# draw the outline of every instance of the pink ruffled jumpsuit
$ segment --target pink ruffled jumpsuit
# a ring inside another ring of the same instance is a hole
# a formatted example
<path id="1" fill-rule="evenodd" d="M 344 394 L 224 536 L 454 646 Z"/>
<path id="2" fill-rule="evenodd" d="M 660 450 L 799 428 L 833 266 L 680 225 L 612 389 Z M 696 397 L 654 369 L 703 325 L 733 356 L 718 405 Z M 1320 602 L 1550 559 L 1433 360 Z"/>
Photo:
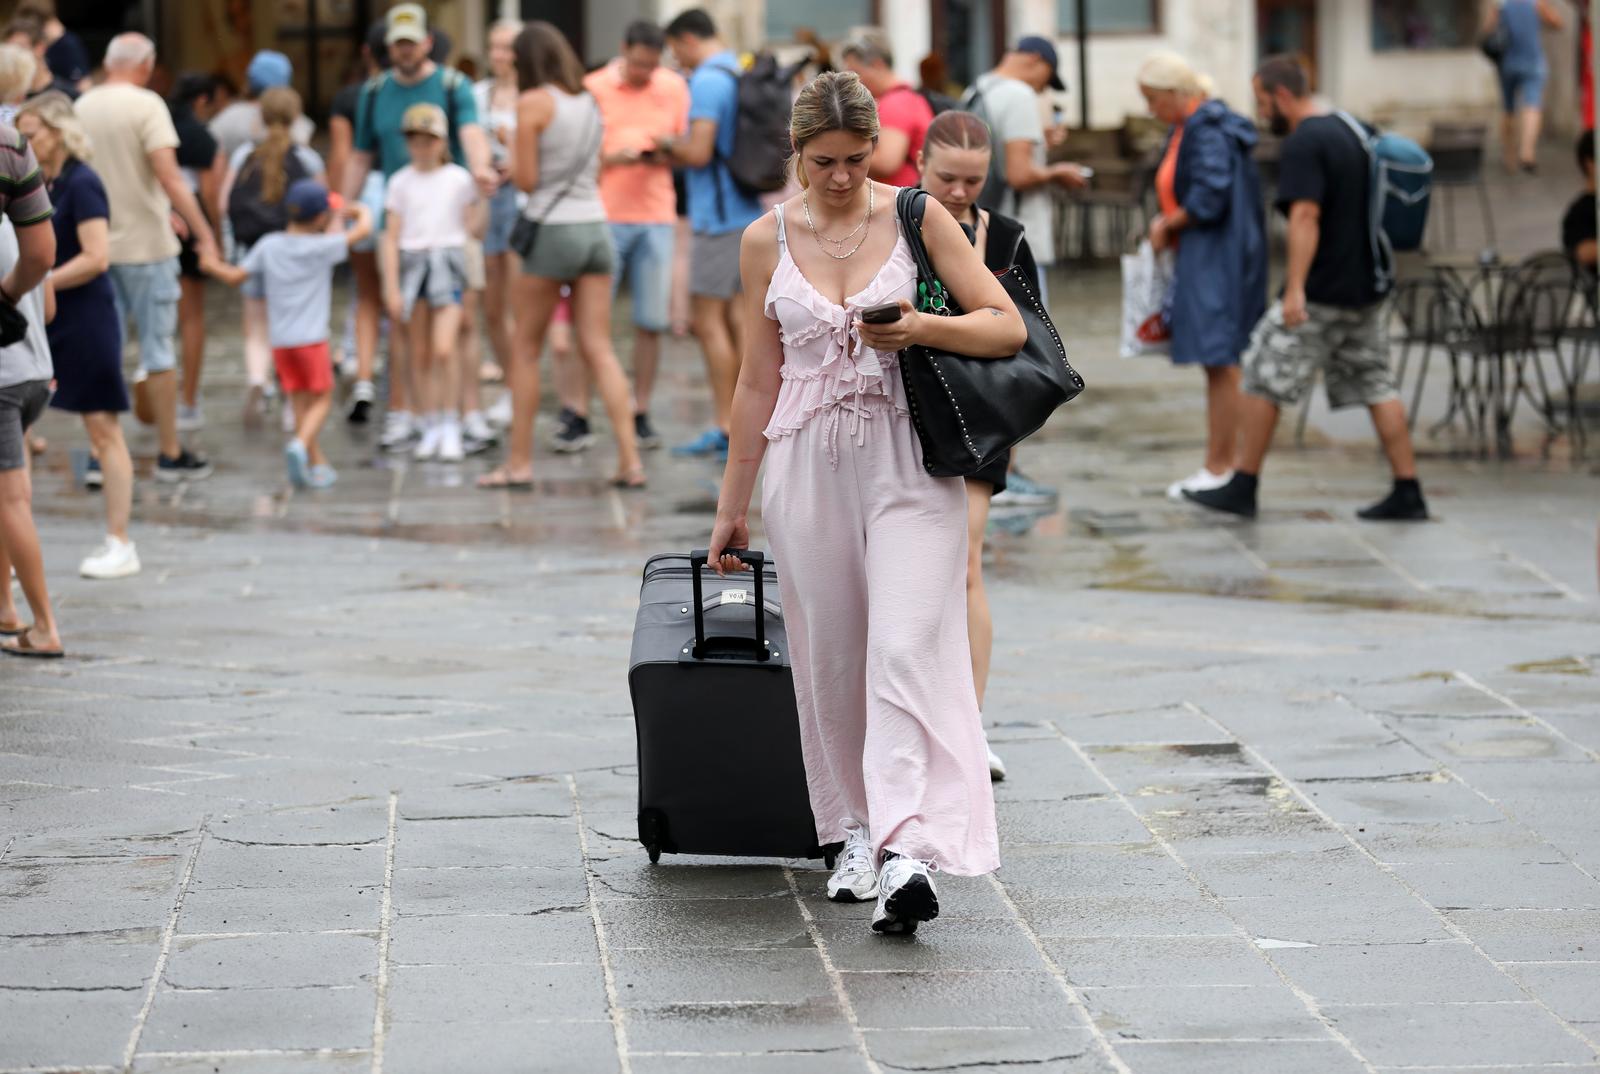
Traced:
<path id="1" fill-rule="evenodd" d="M 998 842 L 987 755 L 971 672 L 966 619 L 966 495 L 961 478 L 933 479 L 922 468 L 921 450 L 901 394 L 895 354 L 865 348 L 853 326 L 858 308 L 915 296 L 915 264 L 903 235 L 871 283 L 841 306 L 823 297 L 802 274 L 787 250 L 782 206 L 776 208 L 780 259 L 766 296 L 765 314 L 778 322 L 783 350 L 782 385 L 770 424 L 762 498 L 764 524 L 779 570 L 811 803 L 821 843 L 841 842 L 849 825 L 866 824 L 875 850 L 926 860 L 955 875 L 979 875 L 998 868 Z"/>

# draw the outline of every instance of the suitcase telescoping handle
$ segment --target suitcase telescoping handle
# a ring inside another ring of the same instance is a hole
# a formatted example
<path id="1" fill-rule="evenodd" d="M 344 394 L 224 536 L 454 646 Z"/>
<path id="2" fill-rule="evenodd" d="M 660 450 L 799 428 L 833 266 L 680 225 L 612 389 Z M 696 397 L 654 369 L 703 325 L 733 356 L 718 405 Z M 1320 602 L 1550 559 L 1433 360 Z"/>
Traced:
<path id="1" fill-rule="evenodd" d="M 723 554 L 735 556 L 754 570 L 755 657 L 759 663 L 770 660 L 770 650 L 765 639 L 765 624 L 764 573 L 765 557 L 762 552 L 742 549 L 725 549 Z M 693 606 L 696 639 L 692 655 L 697 660 L 705 658 L 706 640 L 702 571 L 708 565 L 709 555 L 707 548 L 691 551 L 690 560 L 693 591 Z"/>

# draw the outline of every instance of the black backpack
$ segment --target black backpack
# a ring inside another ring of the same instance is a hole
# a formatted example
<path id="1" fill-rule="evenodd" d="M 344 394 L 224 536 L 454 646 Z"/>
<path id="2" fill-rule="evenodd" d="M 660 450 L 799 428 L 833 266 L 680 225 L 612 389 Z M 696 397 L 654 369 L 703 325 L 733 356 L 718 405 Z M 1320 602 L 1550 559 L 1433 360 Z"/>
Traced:
<path id="1" fill-rule="evenodd" d="M 261 169 L 257 149 L 251 153 L 242 167 L 229 196 L 227 213 L 235 241 L 245 247 L 252 245 L 268 234 L 285 230 L 289 221 L 284 197 L 273 203 L 265 201 L 262 194 L 264 176 Z M 297 180 L 307 178 L 309 174 L 300 159 L 296 148 L 291 146 L 283 161 L 285 176 L 284 191 Z"/>
<path id="2" fill-rule="evenodd" d="M 789 123 L 791 114 L 794 78 L 804 62 L 783 68 L 770 52 L 760 52 L 746 71 L 740 72 L 721 65 L 712 65 L 737 81 L 737 101 L 733 149 L 730 154 L 713 158 L 724 164 L 739 189 L 750 196 L 782 189 L 787 183 L 787 161 L 790 151 Z"/>
<path id="3" fill-rule="evenodd" d="M 954 98 L 934 90 L 923 88 L 915 91 L 926 100 L 935 116 L 939 115 L 945 112 L 959 109 L 959 102 Z"/>

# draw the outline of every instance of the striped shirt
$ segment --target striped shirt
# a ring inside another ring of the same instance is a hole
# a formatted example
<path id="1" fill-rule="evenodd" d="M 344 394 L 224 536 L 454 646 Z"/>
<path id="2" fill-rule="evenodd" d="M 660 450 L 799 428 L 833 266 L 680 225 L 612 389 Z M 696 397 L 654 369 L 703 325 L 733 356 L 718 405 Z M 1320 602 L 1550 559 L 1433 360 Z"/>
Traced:
<path id="1" fill-rule="evenodd" d="M 29 144 L 12 126 L 0 126 L 0 211 L 19 228 L 48 220 L 53 212 L 42 173 Z"/>

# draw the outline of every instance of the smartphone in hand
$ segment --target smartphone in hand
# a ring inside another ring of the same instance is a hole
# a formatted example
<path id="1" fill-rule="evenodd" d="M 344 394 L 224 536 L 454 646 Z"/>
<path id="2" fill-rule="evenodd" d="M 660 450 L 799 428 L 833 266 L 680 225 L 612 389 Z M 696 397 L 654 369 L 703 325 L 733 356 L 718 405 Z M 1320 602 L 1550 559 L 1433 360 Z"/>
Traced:
<path id="1" fill-rule="evenodd" d="M 891 302 L 868 307 L 860 311 L 859 318 L 863 323 L 872 324 L 886 324 L 895 322 L 902 318 L 903 312 L 899 302 Z"/>

